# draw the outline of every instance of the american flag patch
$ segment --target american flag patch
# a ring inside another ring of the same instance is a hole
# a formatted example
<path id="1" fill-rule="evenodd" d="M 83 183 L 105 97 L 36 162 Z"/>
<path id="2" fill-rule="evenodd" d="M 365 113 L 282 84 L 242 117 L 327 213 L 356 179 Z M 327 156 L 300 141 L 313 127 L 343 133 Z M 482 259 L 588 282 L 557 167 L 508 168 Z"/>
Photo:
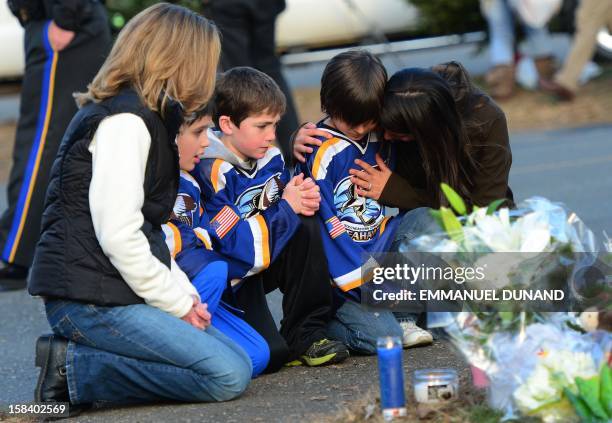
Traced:
<path id="1" fill-rule="evenodd" d="M 336 216 L 332 217 L 326 221 L 326 226 L 329 233 L 332 239 L 334 239 L 340 235 L 346 232 L 344 226 Z"/>
<path id="2" fill-rule="evenodd" d="M 223 238 L 233 227 L 240 220 L 238 215 L 234 211 L 230 206 L 224 206 L 211 221 L 211 226 L 215 231 L 219 238 Z"/>

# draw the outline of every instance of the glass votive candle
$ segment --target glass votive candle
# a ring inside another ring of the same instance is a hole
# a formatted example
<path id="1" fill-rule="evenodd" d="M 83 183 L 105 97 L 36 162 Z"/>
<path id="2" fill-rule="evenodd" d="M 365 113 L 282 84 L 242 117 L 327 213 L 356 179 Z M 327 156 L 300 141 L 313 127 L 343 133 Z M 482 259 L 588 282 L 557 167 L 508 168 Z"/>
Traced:
<path id="1" fill-rule="evenodd" d="M 402 361 L 402 343 L 399 337 L 390 337 L 381 337 L 377 339 L 377 350 L 380 388 L 381 406 L 384 420 L 388 421 L 401 416 L 406 416 L 407 412 L 405 402 L 405 392 Z"/>
<path id="2" fill-rule="evenodd" d="M 452 369 L 423 369 L 414 371 L 413 380 L 413 389 L 416 402 L 422 404 L 440 404 L 458 399 L 458 376 L 456 370 Z"/>

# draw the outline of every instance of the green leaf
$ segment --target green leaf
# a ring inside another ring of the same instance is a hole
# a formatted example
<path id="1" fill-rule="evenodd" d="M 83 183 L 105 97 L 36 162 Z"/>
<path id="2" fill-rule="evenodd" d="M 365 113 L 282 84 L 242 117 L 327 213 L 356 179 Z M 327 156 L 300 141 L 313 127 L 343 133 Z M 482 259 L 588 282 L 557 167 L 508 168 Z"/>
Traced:
<path id="1" fill-rule="evenodd" d="M 600 376 L 596 376 L 589 379 L 585 379 L 578 377 L 576 379 L 576 384 L 578 388 L 581 399 L 587 404 L 593 415 L 600 419 L 605 420 L 607 419 L 607 414 L 600 403 Z"/>
<path id="2" fill-rule="evenodd" d="M 463 215 L 467 215 L 467 208 L 465 203 L 463 200 L 455 190 L 445 183 L 441 183 L 441 188 L 450 205 L 458 214 Z"/>
<path id="3" fill-rule="evenodd" d="M 583 400 L 574 394 L 566 387 L 563 390 L 566 397 L 568 398 L 580 420 L 583 423 L 592 423 L 595 419 L 589 408 Z"/>
<path id="4" fill-rule="evenodd" d="M 446 231 L 451 239 L 457 242 L 461 242 L 463 239 L 463 229 L 461 224 L 457 218 L 451 210 L 443 206 L 440 210 L 443 226 Z"/>
<path id="5" fill-rule="evenodd" d="M 499 199 L 490 203 L 488 207 L 487 206 L 487 210 L 486 214 L 488 215 L 492 215 L 506 200 L 507 199 Z"/>
<path id="6" fill-rule="evenodd" d="M 604 364 L 600 372 L 600 402 L 602 406 L 607 413 L 608 418 L 612 419 L 612 370 L 609 365 Z"/>

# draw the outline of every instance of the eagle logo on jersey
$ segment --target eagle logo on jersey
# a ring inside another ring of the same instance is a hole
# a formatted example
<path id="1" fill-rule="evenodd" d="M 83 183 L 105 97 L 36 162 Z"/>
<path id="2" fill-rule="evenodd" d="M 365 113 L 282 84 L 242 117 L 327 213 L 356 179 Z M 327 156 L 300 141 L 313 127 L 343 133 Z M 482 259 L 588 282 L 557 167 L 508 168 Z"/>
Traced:
<path id="1" fill-rule="evenodd" d="M 277 173 L 271 177 L 264 183 L 250 188 L 239 196 L 235 203 L 243 219 L 256 215 L 270 206 L 280 200 L 285 185 L 280 177 L 281 173 Z"/>
<path id="2" fill-rule="evenodd" d="M 178 193 L 171 216 L 171 220 L 177 220 L 192 227 L 195 219 L 195 215 L 197 207 L 196 203 L 190 195 L 183 193 Z"/>
<path id="3" fill-rule="evenodd" d="M 334 190 L 334 204 L 337 211 L 338 217 L 345 227 L 348 233 L 355 242 L 366 242 L 373 239 L 384 217 L 382 207 L 377 201 L 361 196 L 357 194 L 356 187 L 351 181 L 349 176 L 340 181 Z"/>

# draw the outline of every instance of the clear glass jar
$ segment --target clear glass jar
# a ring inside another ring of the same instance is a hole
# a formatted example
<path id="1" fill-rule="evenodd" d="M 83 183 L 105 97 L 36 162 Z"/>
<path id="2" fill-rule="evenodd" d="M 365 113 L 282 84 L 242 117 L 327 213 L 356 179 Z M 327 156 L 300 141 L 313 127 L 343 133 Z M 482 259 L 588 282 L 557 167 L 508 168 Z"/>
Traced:
<path id="1" fill-rule="evenodd" d="M 458 399 L 458 390 L 459 386 L 457 370 L 453 369 L 423 369 L 414 371 L 413 378 L 413 389 L 416 402 L 426 404 L 437 404 L 452 401 Z"/>

